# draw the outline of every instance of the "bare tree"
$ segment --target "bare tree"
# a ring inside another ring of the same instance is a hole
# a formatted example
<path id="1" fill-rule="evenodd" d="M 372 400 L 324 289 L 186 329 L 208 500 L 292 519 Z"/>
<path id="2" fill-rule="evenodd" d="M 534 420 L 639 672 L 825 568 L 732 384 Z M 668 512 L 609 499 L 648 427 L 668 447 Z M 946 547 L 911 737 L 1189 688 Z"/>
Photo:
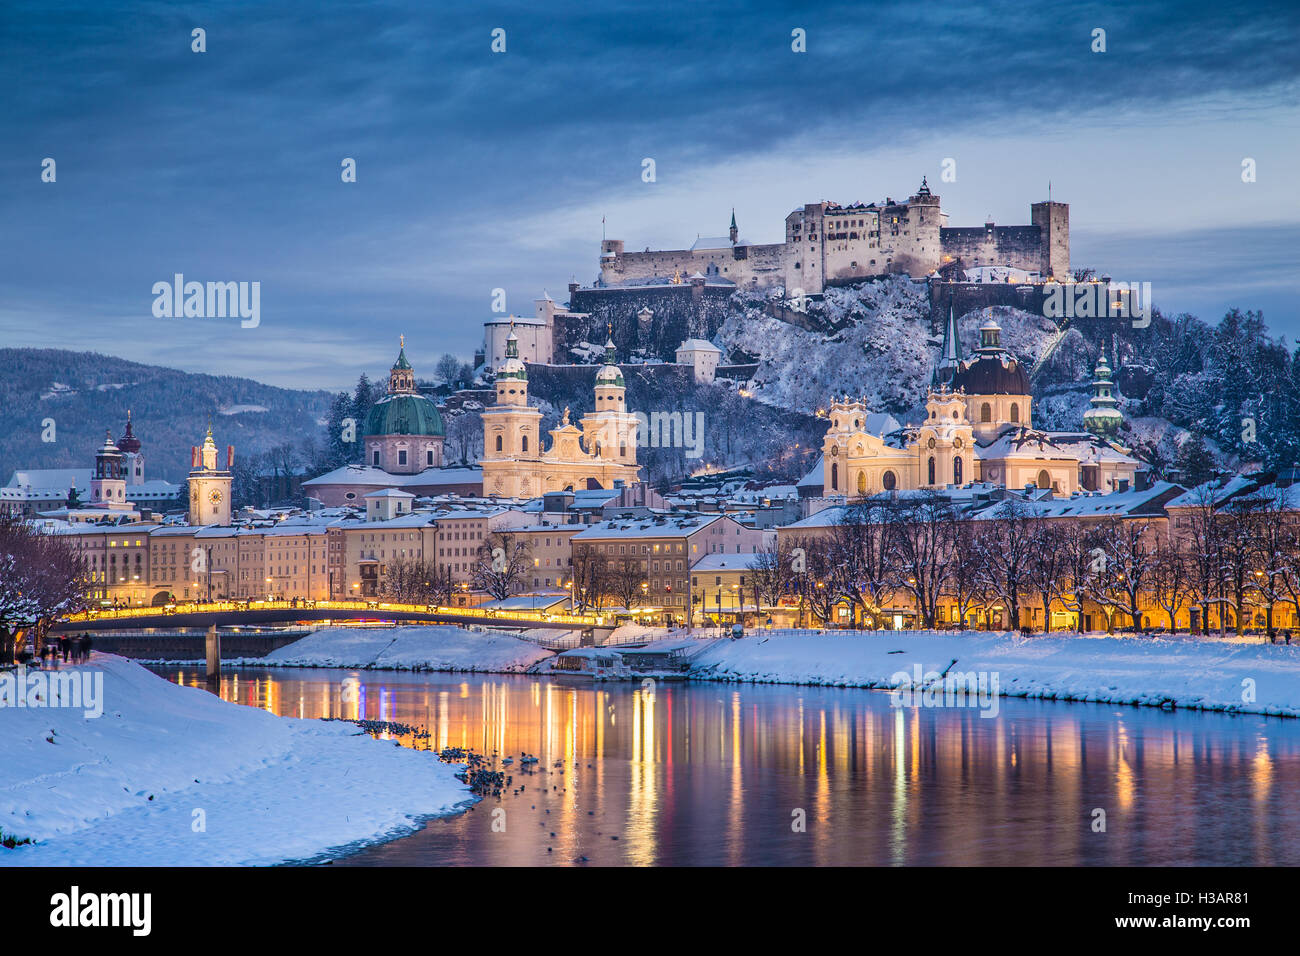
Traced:
<path id="1" fill-rule="evenodd" d="M 23 518 L 12 515 L 0 515 L 0 660 L 12 660 L 20 633 L 29 630 L 35 634 L 34 651 L 39 653 L 51 625 L 62 616 L 84 609 L 90 584 L 85 558 L 69 539 L 55 533 L 43 531 Z"/>
<path id="2" fill-rule="evenodd" d="M 952 505 L 948 499 L 935 491 L 927 491 L 901 502 L 892 512 L 892 532 L 890 536 L 892 547 L 894 584 L 911 594 L 920 612 L 923 628 L 934 628 L 936 620 L 938 603 L 953 572 L 953 543 L 954 517 Z"/>
<path id="3" fill-rule="evenodd" d="M 1170 634 L 1177 633 L 1177 615 L 1193 598 L 1195 591 L 1192 581 L 1191 562 L 1179 542 L 1175 541 L 1158 548 L 1149 576 L 1149 592 L 1168 617 Z"/>
<path id="4" fill-rule="evenodd" d="M 1149 522 L 1111 517 L 1097 527 L 1097 546 L 1105 555 L 1105 566 L 1101 574 L 1095 577 L 1091 596 L 1104 607 L 1122 610 L 1130 616 L 1134 631 L 1143 631 L 1140 601 L 1156 558 L 1156 546 Z"/>
<path id="5" fill-rule="evenodd" d="M 976 534 L 976 547 L 982 579 L 988 590 L 1006 605 L 1010 628 L 1020 628 L 1020 600 L 1029 590 L 1029 575 L 1037 540 L 1039 521 L 1030 504 L 1015 498 L 1008 498 L 993 506 L 985 520 L 981 520 Z"/>
<path id="6" fill-rule="evenodd" d="M 530 566 L 530 549 L 526 539 L 506 532 L 493 532 L 488 535 L 478 550 L 478 560 L 470 576 L 475 588 L 486 592 L 499 601 L 522 589 L 521 583 Z"/>

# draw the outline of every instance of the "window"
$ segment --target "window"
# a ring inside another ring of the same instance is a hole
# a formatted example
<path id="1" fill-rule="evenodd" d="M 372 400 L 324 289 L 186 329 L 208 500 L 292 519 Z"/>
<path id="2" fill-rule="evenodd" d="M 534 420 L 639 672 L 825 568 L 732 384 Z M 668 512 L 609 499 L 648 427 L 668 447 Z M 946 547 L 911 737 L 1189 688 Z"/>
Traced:
<path id="1" fill-rule="evenodd" d="M 407 452 L 404 448 L 398 451 L 398 465 L 407 465 Z"/>
<path id="2" fill-rule="evenodd" d="M 992 421 L 992 412 L 990 404 L 986 402 L 981 405 L 981 422 L 986 423 Z"/>
<path id="3" fill-rule="evenodd" d="M 528 450 L 528 436 L 523 434 L 522 439 L 522 451 L 526 453 Z"/>
<path id="4" fill-rule="evenodd" d="M 380 466 L 380 452 L 377 448 L 373 452 L 372 464 L 376 467 Z"/>
<path id="5" fill-rule="evenodd" d="M 954 458 L 953 468 L 954 484 L 960 486 L 963 482 L 963 459 L 959 456 Z"/>
<path id="6" fill-rule="evenodd" d="M 1046 470 L 1040 470 L 1037 479 L 1037 487 L 1040 489 L 1047 489 L 1051 487 L 1051 480 L 1049 474 Z"/>
<path id="7" fill-rule="evenodd" d="M 857 491 L 859 495 L 865 495 L 866 491 L 866 479 L 865 472 L 860 471 L 857 476 Z"/>
<path id="8" fill-rule="evenodd" d="M 896 477 L 893 472 L 886 470 L 882 476 L 882 484 L 884 489 L 888 491 L 894 490 L 896 486 Z"/>
<path id="9" fill-rule="evenodd" d="M 1010 421 L 1014 423 L 1019 423 L 1020 420 L 1018 403 L 1012 403 L 1010 407 Z"/>
<path id="10" fill-rule="evenodd" d="M 503 450 L 503 440 L 501 435 L 497 435 L 495 441 L 495 450 L 499 452 Z"/>
<path id="11" fill-rule="evenodd" d="M 831 472 L 831 486 L 832 490 L 838 490 L 838 464 L 833 462 Z"/>
<path id="12" fill-rule="evenodd" d="M 434 452 L 431 448 L 426 451 L 426 466 L 434 466 Z"/>
<path id="13" fill-rule="evenodd" d="M 935 484 L 936 480 L 936 460 L 932 455 L 928 460 L 928 476 L 927 483 L 931 485 Z"/>

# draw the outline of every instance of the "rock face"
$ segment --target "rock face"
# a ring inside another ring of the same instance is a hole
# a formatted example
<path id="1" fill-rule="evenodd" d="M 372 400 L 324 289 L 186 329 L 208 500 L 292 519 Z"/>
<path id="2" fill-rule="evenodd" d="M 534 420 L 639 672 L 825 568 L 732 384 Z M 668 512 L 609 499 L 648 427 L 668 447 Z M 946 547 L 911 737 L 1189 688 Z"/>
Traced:
<path id="1" fill-rule="evenodd" d="M 571 350 L 582 349 L 583 344 L 602 343 L 611 333 L 621 360 L 636 357 L 674 363 L 676 349 L 684 341 L 693 338 L 711 340 L 727 317 L 735 286 L 729 282 L 696 280 L 674 284 L 670 282 L 573 290 L 569 307 L 574 314 L 556 315 L 554 332 L 554 354 L 556 363 L 575 360 Z"/>

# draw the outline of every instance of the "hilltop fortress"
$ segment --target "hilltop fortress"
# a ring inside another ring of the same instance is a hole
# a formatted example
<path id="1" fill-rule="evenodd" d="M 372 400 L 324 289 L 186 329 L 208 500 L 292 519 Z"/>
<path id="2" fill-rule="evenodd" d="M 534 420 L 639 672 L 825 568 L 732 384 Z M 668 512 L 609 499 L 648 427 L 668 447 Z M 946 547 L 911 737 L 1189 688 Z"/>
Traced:
<path id="1" fill-rule="evenodd" d="M 814 295 L 828 287 L 894 273 L 923 278 L 959 260 L 964 268 L 990 266 L 1009 267 L 1064 281 L 1070 275 L 1068 203 L 1046 201 L 1032 204 L 1030 225 L 996 226 L 992 221 L 976 227 L 949 227 L 939 199 L 923 178 L 920 189 L 903 203 L 887 198 L 882 202 L 843 204 L 825 201 L 807 204 L 787 215 L 784 243 L 753 245 L 740 238 L 733 211 L 728 237 L 698 239 L 689 249 L 627 252 L 623 240 L 605 239 L 601 245 L 599 286 L 612 287 L 637 285 L 656 278 L 702 276 L 707 280 L 725 280 L 741 288 L 784 287 L 791 296 L 797 288 Z"/>

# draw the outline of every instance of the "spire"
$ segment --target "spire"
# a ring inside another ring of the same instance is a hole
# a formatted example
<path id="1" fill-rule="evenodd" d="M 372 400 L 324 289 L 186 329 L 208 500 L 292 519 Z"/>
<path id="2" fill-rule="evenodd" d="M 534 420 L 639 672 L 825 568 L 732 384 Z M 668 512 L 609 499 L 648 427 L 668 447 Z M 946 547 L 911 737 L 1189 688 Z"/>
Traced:
<path id="1" fill-rule="evenodd" d="M 734 245 L 738 242 L 738 229 L 735 217 L 735 211 L 733 206 L 732 212 L 729 233 L 731 244 Z"/>
<path id="2" fill-rule="evenodd" d="M 962 361 L 961 347 L 958 332 L 954 306 L 950 304 L 949 313 L 945 327 L 942 352 L 942 366 L 955 366 Z"/>
<path id="3" fill-rule="evenodd" d="M 399 355 L 392 368 L 394 370 L 411 370 L 412 368 L 404 353 L 404 335 L 399 335 Z"/>

